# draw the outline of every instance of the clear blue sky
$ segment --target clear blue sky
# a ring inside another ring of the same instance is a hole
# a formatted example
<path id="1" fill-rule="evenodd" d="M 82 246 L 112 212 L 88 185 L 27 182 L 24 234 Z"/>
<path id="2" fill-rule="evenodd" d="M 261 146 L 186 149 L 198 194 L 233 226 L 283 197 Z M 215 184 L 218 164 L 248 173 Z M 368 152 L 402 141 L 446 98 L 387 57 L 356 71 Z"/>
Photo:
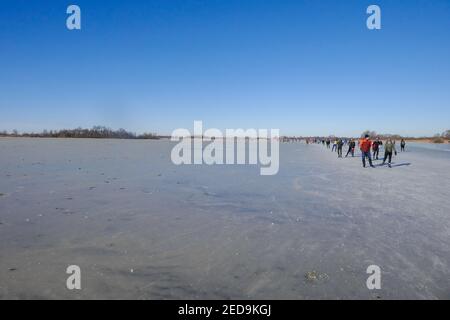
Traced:
<path id="1" fill-rule="evenodd" d="M 355 135 L 366 129 L 387 133 L 427 135 L 450 129 L 450 0 L 373 1 L 351 0 L 320 1 L 246 0 L 150 0 L 146 1 L 90 0 L 0 0 L 0 130 L 39 131 L 43 129 L 90 127 L 97 124 L 139 132 L 148 131 L 166 133 L 181 127 L 192 129 L 194 120 L 203 120 L 206 127 L 229 128 L 280 128 L 282 134 L 315 135 Z M 82 31 L 66 30 L 66 7 L 71 4 L 80 5 L 82 12 Z M 371 31 L 366 28 L 366 8 L 371 4 L 378 4 L 382 10 L 382 31 Z"/>

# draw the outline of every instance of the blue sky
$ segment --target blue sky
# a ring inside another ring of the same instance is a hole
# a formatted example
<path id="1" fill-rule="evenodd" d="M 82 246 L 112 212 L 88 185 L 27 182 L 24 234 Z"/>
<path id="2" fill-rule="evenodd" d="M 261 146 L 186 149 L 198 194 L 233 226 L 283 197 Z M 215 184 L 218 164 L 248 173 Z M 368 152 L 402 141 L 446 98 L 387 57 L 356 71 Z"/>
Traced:
<path id="1" fill-rule="evenodd" d="M 168 133 L 177 128 L 193 128 L 193 120 L 202 120 L 206 128 L 280 128 L 282 134 L 315 135 L 357 135 L 366 128 L 385 133 L 428 135 L 450 129 L 450 0 L 335 1 L 231 0 L 163 0 L 159 1 L 75 0 L 71 2 L 56 0 L 0 0 L 0 130 L 34 131 L 102 125 L 139 132 L 146 131 Z M 66 27 L 66 7 L 71 4 L 80 5 L 82 12 L 82 31 L 69 31 Z M 371 31 L 366 28 L 366 7 L 377 3 L 382 9 L 382 30 Z"/>

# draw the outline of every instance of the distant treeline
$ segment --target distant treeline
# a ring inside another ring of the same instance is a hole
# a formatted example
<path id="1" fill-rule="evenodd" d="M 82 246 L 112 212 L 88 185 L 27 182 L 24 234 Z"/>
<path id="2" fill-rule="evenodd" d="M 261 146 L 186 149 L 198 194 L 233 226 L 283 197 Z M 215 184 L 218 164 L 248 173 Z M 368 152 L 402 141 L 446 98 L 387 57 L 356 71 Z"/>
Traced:
<path id="1" fill-rule="evenodd" d="M 450 139 L 450 130 L 447 130 L 442 133 L 438 133 L 431 137 L 418 137 L 420 138 L 414 137 L 402 136 L 398 134 L 384 134 L 376 133 L 375 131 L 365 130 L 361 135 L 362 138 L 366 135 L 368 135 L 373 138 L 378 137 L 382 139 L 384 138 L 399 139 L 433 139 L 435 138 Z"/>
<path id="2" fill-rule="evenodd" d="M 40 133 L 18 133 L 17 129 L 10 132 L 4 131 L 0 132 L 0 136 L 9 137 L 25 137 L 48 138 L 80 138 L 103 139 L 159 139 L 163 137 L 153 133 L 145 133 L 138 135 L 134 133 L 129 132 L 124 129 L 113 130 L 109 128 L 101 126 L 95 126 L 91 129 L 86 129 L 80 128 L 74 129 L 52 130 L 45 130 Z"/>
<path id="3" fill-rule="evenodd" d="M 145 133 L 137 135 L 124 129 L 113 130 L 103 126 L 95 126 L 91 129 L 86 129 L 80 128 L 74 129 L 52 130 L 45 130 L 40 133 L 18 133 L 17 129 L 10 132 L 5 131 L 0 131 L 0 137 L 25 137 L 48 138 L 81 138 L 104 139 L 154 139 L 169 138 L 171 137 L 157 135 L 156 133 Z M 429 139 L 436 143 L 443 143 L 445 140 L 450 141 L 450 130 L 446 130 L 441 134 L 437 134 L 432 137 L 415 137 L 403 136 L 396 134 L 380 134 L 374 131 L 366 130 L 361 135 L 361 137 L 368 135 L 373 138 L 388 139 L 388 138 L 396 140 L 405 139 L 412 140 Z M 280 138 L 290 140 L 294 139 L 299 140 L 307 138 L 305 137 L 282 137 Z M 311 138 L 337 138 L 333 134 L 326 137 L 308 137 Z"/>
<path id="4" fill-rule="evenodd" d="M 374 131 L 367 130 L 361 134 L 361 137 L 365 137 L 363 136 L 368 135 L 372 138 L 388 139 L 386 138 L 388 138 L 396 140 L 404 139 L 411 140 L 430 140 L 435 143 L 443 143 L 446 141 L 444 140 L 450 141 L 450 130 L 447 130 L 442 133 L 438 133 L 431 137 L 413 137 L 403 136 L 396 134 L 379 134 Z"/>

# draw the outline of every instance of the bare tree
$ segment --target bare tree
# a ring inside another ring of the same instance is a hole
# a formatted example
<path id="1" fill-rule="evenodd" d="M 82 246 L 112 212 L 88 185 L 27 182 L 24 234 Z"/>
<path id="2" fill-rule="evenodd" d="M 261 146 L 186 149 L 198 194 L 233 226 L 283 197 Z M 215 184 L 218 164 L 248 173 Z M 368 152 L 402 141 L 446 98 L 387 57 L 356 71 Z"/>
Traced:
<path id="1" fill-rule="evenodd" d="M 450 130 L 447 130 L 443 132 L 442 135 L 443 138 L 450 139 Z"/>
<path id="2" fill-rule="evenodd" d="M 365 137 L 367 135 L 372 138 L 375 138 L 377 135 L 378 134 L 374 131 L 367 130 L 365 131 L 361 134 L 361 137 Z"/>

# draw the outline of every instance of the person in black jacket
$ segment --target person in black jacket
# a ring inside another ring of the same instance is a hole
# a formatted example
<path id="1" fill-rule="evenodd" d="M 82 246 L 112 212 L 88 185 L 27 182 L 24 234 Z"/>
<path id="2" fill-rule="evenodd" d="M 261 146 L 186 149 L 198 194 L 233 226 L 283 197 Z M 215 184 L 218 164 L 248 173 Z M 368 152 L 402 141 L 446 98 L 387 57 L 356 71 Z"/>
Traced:
<path id="1" fill-rule="evenodd" d="M 381 140 L 377 139 L 373 142 L 372 146 L 373 154 L 373 158 L 377 160 L 379 159 L 379 150 L 381 145 L 383 144 Z"/>
<path id="2" fill-rule="evenodd" d="M 352 139 L 351 139 L 348 144 L 349 148 L 348 147 L 348 151 L 346 155 L 347 158 L 350 153 L 352 154 L 352 157 L 354 157 L 354 153 L 356 145 L 356 142 Z"/>
<path id="3" fill-rule="evenodd" d="M 405 151 L 406 143 L 404 139 L 402 139 L 401 142 L 401 152 L 404 152 Z"/>

